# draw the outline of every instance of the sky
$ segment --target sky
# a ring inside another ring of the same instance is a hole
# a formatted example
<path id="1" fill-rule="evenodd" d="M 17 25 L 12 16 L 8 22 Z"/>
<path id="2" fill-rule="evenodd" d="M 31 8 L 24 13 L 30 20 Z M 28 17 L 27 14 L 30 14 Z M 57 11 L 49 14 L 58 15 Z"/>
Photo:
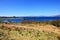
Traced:
<path id="1" fill-rule="evenodd" d="M 60 15 L 60 0 L 0 0 L 0 16 L 47 16 Z"/>

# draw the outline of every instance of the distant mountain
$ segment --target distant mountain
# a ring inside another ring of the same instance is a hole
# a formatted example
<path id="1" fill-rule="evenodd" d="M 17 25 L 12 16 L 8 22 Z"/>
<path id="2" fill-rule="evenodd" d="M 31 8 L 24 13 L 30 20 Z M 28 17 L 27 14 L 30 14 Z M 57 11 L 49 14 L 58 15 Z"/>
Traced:
<path id="1" fill-rule="evenodd" d="M 60 17 L 60 15 L 55 15 L 53 16 L 22 16 L 22 19 L 24 17 Z M 21 16 L 20 17 L 18 16 L 0 16 L 0 18 L 20 18 Z"/>
<path id="2" fill-rule="evenodd" d="M 53 17 L 60 17 L 60 15 L 56 15 Z"/>

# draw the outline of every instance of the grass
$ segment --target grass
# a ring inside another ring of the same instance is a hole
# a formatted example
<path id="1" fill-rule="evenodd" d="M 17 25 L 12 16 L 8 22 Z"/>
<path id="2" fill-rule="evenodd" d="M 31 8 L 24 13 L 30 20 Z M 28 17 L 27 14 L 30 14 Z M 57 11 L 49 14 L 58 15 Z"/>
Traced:
<path id="1" fill-rule="evenodd" d="M 53 32 L 48 32 L 40 30 L 32 29 L 27 28 L 23 28 L 11 29 L 3 27 L 0 27 L 0 40 L 58 40 L 57 35 Z"/>

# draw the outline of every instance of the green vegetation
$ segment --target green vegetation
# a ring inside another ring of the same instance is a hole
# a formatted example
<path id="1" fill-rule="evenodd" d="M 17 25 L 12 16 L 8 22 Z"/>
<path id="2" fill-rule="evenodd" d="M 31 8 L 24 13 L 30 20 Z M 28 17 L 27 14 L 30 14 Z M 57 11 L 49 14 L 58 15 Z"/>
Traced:
<path id="1" fill-rule="evenodd" d="M 58 40 L 58 39 L 55 33 L 51 32 L 47 32 L 40 30 L 33 29 L 25 28 L 15 28 L 13 29 L 5 27 L 0 27 L 0 40 Z"/>

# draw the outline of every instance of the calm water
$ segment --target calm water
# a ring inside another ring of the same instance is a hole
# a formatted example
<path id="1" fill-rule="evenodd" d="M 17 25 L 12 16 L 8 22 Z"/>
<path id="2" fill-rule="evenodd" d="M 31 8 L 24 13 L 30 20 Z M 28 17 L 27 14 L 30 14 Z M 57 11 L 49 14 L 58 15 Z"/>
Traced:
<path id="1" fill-rule="evenodd" d="M 10 18 L 10 21 L 15 22 L 22 22 L 23 18 L 24 19 L 28 21 L 35 21 L 39 22 L 48 21 L 56 20 L 60 20 L 60 17 L 21 17 L 17 18 Z M 6 18 L 4 21 L 4 22 L 8 22 Z"/>

